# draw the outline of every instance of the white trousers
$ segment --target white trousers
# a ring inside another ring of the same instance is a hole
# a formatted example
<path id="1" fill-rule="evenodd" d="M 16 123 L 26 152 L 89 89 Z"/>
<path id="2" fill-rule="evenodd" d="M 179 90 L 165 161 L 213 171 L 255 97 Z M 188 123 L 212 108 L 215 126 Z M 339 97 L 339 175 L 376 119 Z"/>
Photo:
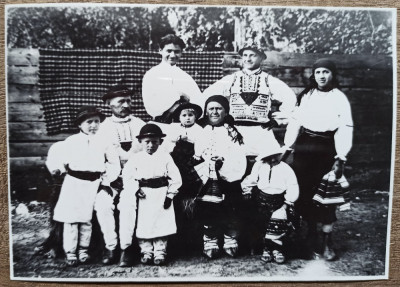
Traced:
<path id="1" fill-rule="evenodd" d="M 89 246 L 92 232 L 92 225 L 91 221 L 83 223 L 64 223 L 63 236 L 63 247 L 67 257 L 72 257 L 76 258 L 76 252 L 78 248 L 78 252 L 83 251 L 81 250 L 87 251 Z"/>
<path id="2" fill-rule="evenodd" d="M 141 254 L 144 256 L 153 257 L 154 255 L 154 259 L 165 259 L 165 258 L 167 254 L 166 250 L 167 248 L 167 237 L 157 237 L 159 238 L 149 239 L 138 239 L 139 245 L 141 250 Z"/>
<path id="3" fill-rule="evenodd" d="M 119 228 L 120 246 L 122 250 L 126 249 L 128 247 L 132 244 L 132 240 L 134 232 L 136 220 L 136 216 L 137 202 L 135 191 L 131 190 L 125 190 L 125 189 L 121 191 L 119 204 L 118 205 L 118 210 L 120 211 L 119 224 Z"/>
<path id="4" fill-rule="evenodd" d="M 114 203 L 114 199 L 117 193 L 114 189 L 112 198 L 106 191 L 101 190 L 96 197 L 94 209 L 95 209 L 97 217 L 101 230 L 103 234 L 106 248 L 110 250 L 114 250 L 117 246 L 118 240 L 117 234 L 115 229 L 116 223 L 115 225 L 114 210 L 115 208 Z"/>

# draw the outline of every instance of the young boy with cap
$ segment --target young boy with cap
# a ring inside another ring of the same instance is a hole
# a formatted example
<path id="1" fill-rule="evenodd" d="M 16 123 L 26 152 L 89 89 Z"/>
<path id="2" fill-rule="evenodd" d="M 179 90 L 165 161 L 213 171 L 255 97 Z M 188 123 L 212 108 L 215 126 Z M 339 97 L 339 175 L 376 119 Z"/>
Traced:
<path id="1" fill-rule="evenodd" d="M 56 165 L 49 171 L 53 174 L 59 174 L 66 173 L 61 189 L 58 201 L 54 210 L 54 221 L 64 222 L 63 242 L 63 246 L 66 256 L 66 265 L 73 266 L 79 262 L 86 263 L 89 257 L 87 253 L 90 241 L 92 230 L 92 225 L 91 221 L 96 195 L 99 189 L 103 186 L 109 187 L 110 183 L 116 179 L 120 172 L 120 165 L 118 155 L 114 147 L 105 145 L 96 135 L 100 124 L 106 117 L 94 107 L 84 106 L 78 112 L 75 122 L 79 128 L 80 132 L 67 138 L 64 142 L 60 143 L 62 147 L 59 151 L 59 158 L 58 162 L 63 164 Z"/>
<path id="2" fill-rule="evenodd" d="M 259 240 L 264 236 L 264 251 L 261 260 L 265 262 L 270 262 L 274 260 L 277 263 L 284 263 L 285 257 L 282 250 L 284 237 L 287 233 L 289 228 L 288 213 L 299 196 L 299 188 L 295 174 L 291 167 L 284 162 L 280 161 L 281 153 L 281 148 L 269 149 L 266 153 L 258 156 L 250 174 L 243 180 L 241 184 L 245 200 L 253 199 L 256 203 L 258 215 L 256 219 L 257 233 L 256 235 Z"/>
<path id="3" fill-rule="evenodd" d="M 181 177 L 178 169 L 170 155 L 166 152 L 159 148 L 165 136 L 160 128 L 154 124 L 145 124 L 137 137 L 143 148 L 141 152 L 132 155 L 126 164 L 122 173 L 124 189 L 136 192 L 139 198 L 136 233 L 141 251 L 141 262 L 148 265 L 153 259 L 154 265 L 161 265 L 165 263 L 166 258 L 167 236 L 177 233 L 174 210 L 172 201 L 182 183 Z M 134 235 L 132 231 L 130 238 Z M 124 232 L 124 236 L 129 235 Z"/>

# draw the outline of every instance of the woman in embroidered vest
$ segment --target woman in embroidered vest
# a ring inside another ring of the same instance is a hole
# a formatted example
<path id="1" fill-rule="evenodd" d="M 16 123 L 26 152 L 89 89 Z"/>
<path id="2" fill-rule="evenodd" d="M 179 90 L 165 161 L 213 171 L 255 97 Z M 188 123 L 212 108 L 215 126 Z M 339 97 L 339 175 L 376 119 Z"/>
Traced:
<path id="1" fill-rule="evenodd" d="M 210 259 L 215 258 L 219 253 L 219 248 L 218 239 L 223 237 L 223 248 L 225 253 L 233 257 L 237 254 L 238 248 L 239 223 L 237 214 L 238 204 L 241 199 L 241 192 L 240 181 L 244 174 L 246 167 L 246 159 L 244 151 L 242 147 L 243 139 L 241 135 L 236 129 L 233 124 L 233 120 L 229 113 L 229 102 L 224 96 L 218 95 L 214 95 L 207 99 L 205 106 L 204 115 L 199 124 L 204 127 L 203 139 L 200 143 L 203 145 L 201 157 L 205 161 L 194 167 L 198 174 L 203 181 L 204 185 L 197 198 L 196 208 L 195 212 L 204 228 L 203 243 L 203 254 Z"/>
<path id="2" fill-rule="evenodd" d="M 322 223 L 323 238 L 323 255 L 326 260 L 333 260 L 336 256 L 332 248 L 332 240 L 331 236 L 333 224 L 336 220 L 335 206 L 318 206 L 313 203 L 313 198 L 322 179 L 330 170 L 334 170 L 337 179 L 342 177 L 347 154 L 352 146 L 353 123 L 350 104 L 345 94 L 338 89 L 336 64 L 328 59 L 319 59 L 314 63 L 310 80 L 310 85 L 299 95 L 297 105 L 287 129 L 285 137 L 285 146 L 288 150 L 296 141 L 293 166 L 299 182 L 300 194 L 297 206 L 299 213 L 308 222 L 308 231 L 307 240 L 309 247 L 315 249 L 317 236 L 316 227 L 317 222 Z"/>

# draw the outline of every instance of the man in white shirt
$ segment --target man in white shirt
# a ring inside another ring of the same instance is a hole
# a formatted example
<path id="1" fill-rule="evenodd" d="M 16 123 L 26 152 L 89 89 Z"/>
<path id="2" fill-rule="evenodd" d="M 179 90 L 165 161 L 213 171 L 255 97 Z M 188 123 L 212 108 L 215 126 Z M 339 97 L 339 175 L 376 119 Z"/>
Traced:
<path id="1" fill-rule="evenodd" d="M 112 116 L 106 118 L 100 126 L 98 133 L 102 140 L 114 146 L 117 149 L 122 169 L 131 154 L 140 151 L 140 145 L 135 136 L 138 134 L 145 122 L 131 114 L 131 92 L 126 86 L 113 86 L 103 97 L 103 99 L 111 109 Z M 120 212 L 120 228 L 119 233 L 121 239 L 121 233 L 128 232 L 132 232 L 125 227 L 133 225 L 129 223 L 136 220 L 136 199 L 135 194 L 131 194 L 122 190 L 122 180 L 120 177 L 107 189 L 101 189 L 97 195 L 95 204 L 95 208 L 99 224 L 103 233 L 106 248 L 102 259 L 103 264 L 111 264 L 115 260 L 116 254 L 116 247 L 118 243 L 118 236 L 115 227 L 115 219 L 114 215 L 115 203 L 119 199 L 118 208 Z M 122 251 L 121 254 L 120 265 L 126 266 L 130 260 L 129 254 L 125 252 L 125 247 L 130 246 L 130 242 L 120 242 Z"/>
<path id="2" fill-rule="evenodd" d="M 175 109 L 180 103 L 189 101 L 196 104 L 203 106 L 202 95 L 200 90 L 193 78 L 176 65 L 182 56 L 182 51 L 185 45 L 182 39 L 174 35 L 170 34 L 161 39 L 160 44 L 160 53 L 162 57 L 161 63 L 147 71 L 143 78 L 142 89 L 142 94 L 144 106 L 147 112 L 155 121 L 165 123 L 171 123 L 172 119 L 172 114 Z"/>

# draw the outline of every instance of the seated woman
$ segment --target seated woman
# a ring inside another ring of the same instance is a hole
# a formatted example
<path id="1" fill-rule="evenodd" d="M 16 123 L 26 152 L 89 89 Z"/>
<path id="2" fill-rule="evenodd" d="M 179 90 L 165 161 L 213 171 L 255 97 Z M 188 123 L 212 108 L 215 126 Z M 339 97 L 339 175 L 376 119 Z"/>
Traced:
<path id="1" fill-rule="evenodd" d="M 223 248 L 225 252 L 232 257 L 236 255 L 238 250 L 238 245 L 237 241 L 239 230 L 237 212 L 238 203 L 241 199 L 241 190 L 240 181 L 244 174 L 246 167 L 246 159 L 244 151 L 242 147 L 243 141 L 242 136 L 233 125 L 233 120 L 229 113 L 229 102 L 224 96 L 216 95 L 208 98 L 205 105 L 204 114 L 198 123 L 204 128 L 203 133 L 203 137 L 200 143 L 202 152 L 201 157 L 205 161 L 195 166 L 195 168 L 204 185 L 197 196 L 195 211 L 197 218 L 204 228 L 203 235 L 203 254 L 210 259 L 215 258 L 219 253 L 219 248 L 218 239 L 223 236 Z"/>

